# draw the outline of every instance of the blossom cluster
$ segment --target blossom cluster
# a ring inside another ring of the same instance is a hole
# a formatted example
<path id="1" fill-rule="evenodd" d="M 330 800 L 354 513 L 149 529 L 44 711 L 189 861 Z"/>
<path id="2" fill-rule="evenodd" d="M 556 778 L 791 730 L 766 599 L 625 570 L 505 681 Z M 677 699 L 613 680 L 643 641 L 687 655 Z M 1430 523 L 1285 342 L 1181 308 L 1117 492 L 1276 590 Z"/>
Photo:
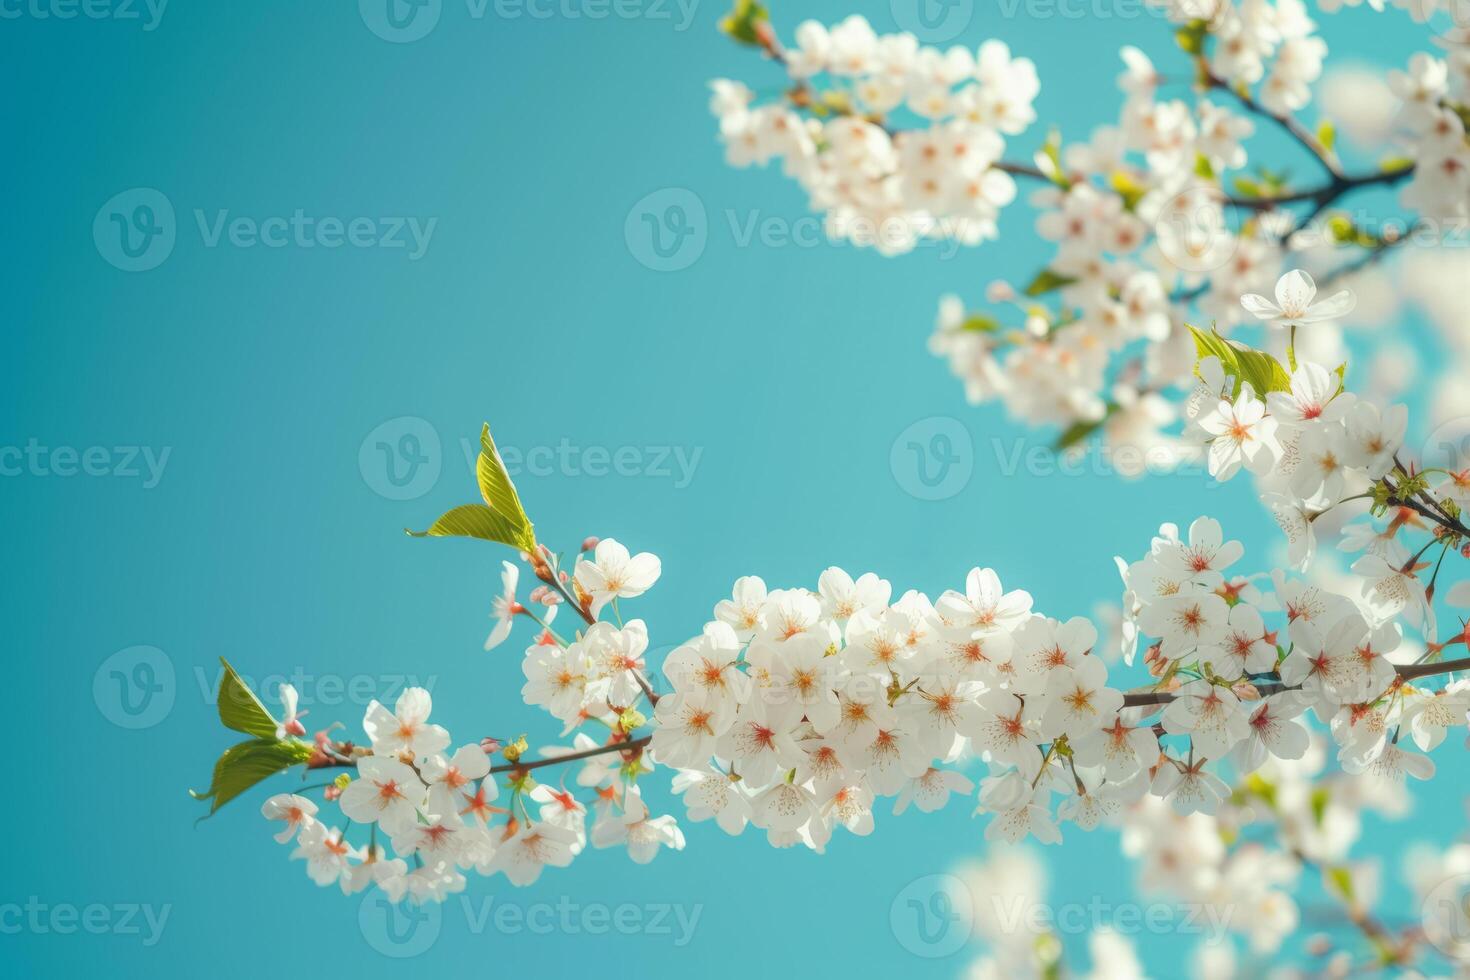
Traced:
<path id="1" fill-rule="evenodd" d="M 764 164 L 777 157 L 811 197 L 812 207 L 826 215 L 829 237 L 875 247 L 886 255 L 909 251 L 923 238 L 951 238 L 970 244 L 995 237 L 997 212 L 1016 197 L 1012 176 L 995 167 L 1005 148 L 1004 136 L 1022 133 L 1035 118 L 1031 105 L 1040 89 L 1033 63 L 1013 56 L 1003 42 L 989 40 L 978 49 L 922 47 L 911 33 L 878 36 L 863 17 L 853 16 L 830 28 L 810 19 L 797 28 L 795 46 L 784 52 L 772 46 L 796 86 L 789 102 L 755 104 L 755 94 L 742 83 L 726 79 L 714 81 L 711 109 L 719 117 L 720 133 L 731 165 Z M 904 111 L 923 121 L 925 127 L 896 132 L 884 122 L 892 113 Z"/>
<path id="2" fill-rule="evenodd" d="M 1341 374 L 1304 361 L 1284 384 L 1270 355 L 1227 345 L 1198 363 L 1199 386 L 1189 404 L 1190 437 L 1203 442 L 1216 478 L 1254 470 L 1302 568 L 1312 556 L 1316 518 L 1356 497 L 1374 504 L 1363 527 L 1344 535 L 1343 547 L 1359 551 L 1356 594 L 1343 594 L 1284 573 L 1241 575 L 1242 547 L 1206 516 L 1182 530 L 1166 523 L 1136 562 L 1118 561 L 1126 592 L 1115 636 L 1103 641 L 1091 621 L 1048 617 L 989 568 L 973 568 L 959 590 L 899 593 L 881 577 L 828 568 L 813 588 L 770 589 L 759 577 L 739 578 L 699 635 L 674 649 L 652 674 L 647 623 L 622 617 L 622 607 L 657 584 L 663 564 L 612 539 L 584 541 L 570 575 L 544 545 L 522 554 L 540 584 L 521 602 L 518 566 L 506 561 L 487 647 L 497 648 L 522 618 L 538 626 L 523 659 L 523 700 L 552 714 L 575 739 L 528 762 L 525 739 L 455 742 L 430 716 L 429 693 L 409 688 L 391 710 L 374 701 L 362 721 L 366 744 L 334 740 L 328 727 L 308 743 L 290 686 L 280 690 L 282 719 L 225 717 L 226 723 L 268 738 L 243 749 L 285 747 L 286 763 L 350 770 L 323 787 L 349 824 L 339 827 L 302 793 L 273 796 L 263 807 L 317 882 L 352 892 L 377 884 L 392 899 L 439 900 L 463 888 L 469 870 L 524 884 L 592 847 L 623 846 L 638 863 L 685 844 L 675 816 L 654 814 L 642 796 L 649 776 L 664 767 L 692 822 L 711 820 L 730 835 L 755 826 L 773 846 L 824 849 L 839 829 L 867 836 L 880 796 L 929 812 L 973 793 L 990 839 L 1060 841 L 1062 822 L 1087 830 L 1138 813 L 1217 814 L 1237 796 L 1229 782 L 1303 758 L 1310 746 L 1309 713 L 1327 729 L 1344 773 L 1387 781 L 1433 774 L 1429 753 L 1468 718 L 1470 679 L 1437 686 L 1419 681 L 1465 665 L 1435 662 L 1470 630 L 1438 643 L 1432 600 L 1417 559 L 1438 544 L 1441 559 L 1470 540 L 1458 518 L 1470 473 L 1414 473 L 1398 461 L 1404 413 L 1346 393 Z M 1294 271 L 1280 281 L 1274 299 L 1248 294 L 1245 309 L 1294 330 L 1351 309 L 1350 293 L 1318 300 L 1310 278 Z M 491 498 L 517 501 L 486 434 L 480 474 Z M 541 767 L 579 762 L 574 788 L 535 779 Z M 1113 677 L 1113 655 L 1132 668 L 1142 652 L 1147 675 L 1130 686 Z M 550 625 L 564 605 L 582 620 L 568 638 Z M 1416 556 L 1401 541 L 1431 523 L 1436 531 Z M 1470 605 L 1470 588 L 1460 582 L 1446 596 L 1451 605 Z M 977 788 L 964 769 L 976 759 L 987 767 Z M 348 842 L 352 826 L 366 828 L 367 842 Z M 1395 513 L 1381 529 L 1372 515 Z"/>
<path id="3" fill-rule="evenodd" d="M 1464 118 L 1460 110 L 1470 103 L 1470 49 L 1456 48 L 1445 59 L 1423 52 L 1412 55 L 1406 71 L 1390 73 L 1389 86 L 1403 102 L 1398 121 L 1409 137 L 1406 154 L 1418 162 L 1412 179 L 1401 195 L 1402 204 L 1438 221 L 1462 221 L 1470 216 L 1470 145 L 1467 141 Z"/>
<path id="4" fill-rule="evenodd" d="M 1022 132 L 1037 80 L 1028 62 L 1007 86 L 982 69 L 988 51 L 997 64 L 1020 65 L 991 40 L 974 57 L 966 48 L 924 49 L 909 34 L 879 36 L 858 16 L 829 29 L 809 20 L 786 50 L 763 21 L 756 41 L 795 81 L 783 99 L 754 107 L 751 90 L 731 80 L 716 80 L 713 104 L 732 163 L 741 166 L 783 155 L 787 171 L 804 183 L 835 237 L 851 237 L 856 214 L 869 229 L 901 209 L 900 234 L 857 238 L 886 252 L 908 251 L 925 234 L 948 235 L 973 244 L 994 235 L 993 212 L 1015 195 L 1011 175 L 1035 181 L 1036 232 L 1058 249 L 1030 283 L 991 282 L 984 295 L 990 309 L 974 309 L 957 296 L 943 297 L 930 343 L 975 402 L 1000 400 L 1018 420 L 1060 429 L 1066 447 L 1099 432 L 1111 447 L 1166 463 L 1193 458 L 1176 433 L 1196 351 L 1186 321 L 1214 321 L 1224 334 L 1248 322 L 1236 298 L 1265 291 L 1289 260 L 1320 256 L 1334 278 L 1355 274 L 1411 237 L 1415 217 L 1441 230 L 1463 220 L 1470 205 L 1470 152 L 1463 126 L 1470 55 L 1454 42 L 1447 53 L 1420 52 L 1387 80 L 1400 108 L 1376 169 L 1349 173 L 1337 155 L 1334 125 L 1299 120 L 1323 74 L 1328 49 L 1304 0 L 1156 0 L 1173 21 L 1186 61 L 1163 72 L 1137 46 L 1123 48 L 1122 107 L 1117 123 L 1097 128 L 1086 141 L 1062 141 L 1054 134 L 1030 161 L 1006 161 L 1000 136 Z M 919 51 L 918 62 L 974 71 L 979 81 L 942 97 L 923 74 L 890 85 L 881 71 L 892 51 Z M 1320 183 L 1287 181 L 1292 162 L 1257 159 L 1246 148 L 1262 126 L 1287 133 L 1321 172 Z M 1328 210 L 1349 194 L 1377 186 L 1397 186 L 1407 216 L 1384 221 Z M 1009 128 L 993 114 L 968 111 L 992 89 L 1004 106 L 1026 105 Z M 955 196 L 986 202 L 980 221 L 949 226 Z M 1418 21 L 1458 6 L 1405 1 Z M 880 187 L 886 203 L 855 199 L 858 189 Z M 976 126 L 985 131 L 986 152 L 975 153 Z M 803 133 L 793 157 L 785 133 Z"/>

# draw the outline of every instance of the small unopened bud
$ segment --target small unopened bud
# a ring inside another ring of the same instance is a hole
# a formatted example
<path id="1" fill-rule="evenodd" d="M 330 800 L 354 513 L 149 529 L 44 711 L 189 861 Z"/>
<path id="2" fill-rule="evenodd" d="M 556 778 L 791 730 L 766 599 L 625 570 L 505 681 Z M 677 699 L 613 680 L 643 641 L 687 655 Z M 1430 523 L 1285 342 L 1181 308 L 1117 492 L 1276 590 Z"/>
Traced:
<path id="1" fill-rule="evenodd" d="M 498 739 L 488 737 L 481 740 L 480 745 L 481 750 L 487 755 L 492 755 L 500 751 L 501 744 Z"/>
<path id="2" fill-rule="evenodd" d="M 1013 286 L 1004 280 L 997 279 L 990 282 L 986 287 L 985 296 L 987 301 L 993 303 L 1011 302 L 1017 297 Z"/>
<path id="3" fill-rule="evenodd" d="M 596 536 L 588 536 L 582 541 L 580 551 L 585 553 L 595 551 L 596 547 L 600 543 L 600 539 Z"/>
<path id="4" fill-rule="evenodd" d="M 511 763 L 517 763 L 522 755 L 529 748 L 526 736 L 523 734 L 516 738 L 514 742 L 506 745 L 502 748 L 502 754 L 507 761 Z"/>
<path id="5" fill-rule="evenodd" d="M 1256 701 L 1261 699 L 1261 694 L 1258 688 L 1251 682 L 1248 679 L 1242 678 L 1232 685 L 1231 689 L 1241 701 Z"/>

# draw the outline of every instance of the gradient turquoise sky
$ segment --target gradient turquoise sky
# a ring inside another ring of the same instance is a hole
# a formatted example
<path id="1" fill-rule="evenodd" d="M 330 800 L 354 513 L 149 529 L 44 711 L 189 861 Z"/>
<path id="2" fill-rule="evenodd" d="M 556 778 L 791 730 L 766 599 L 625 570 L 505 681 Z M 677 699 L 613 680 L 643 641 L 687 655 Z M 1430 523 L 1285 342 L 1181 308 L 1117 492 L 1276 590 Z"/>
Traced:
<path id="1" fill-rule="evenodd" d="M 0 970 L 11 976 L 384 975 L 412 972 L 563 976 L 607 967 L 657 977 L 961 971 L 971 952 L 918 960 L 889 929 L 889 908 L 909 883 L 983 851 L 982 827 L 962 802 L 937 815 L 880 816 L 873 839 L 838 838 L 824 858 L 688 824 L 689 849 L 638 869 L 619 853 L 595 852 L 526 889 L 471 879 L 472 914 L 453 901 L 413 959 L 385 958 L 382 910 L 316 887 L 270 838 L 254 793 L 195 828 L 203 807 L 188 798 L 228 742 L 210 704 L 220 655 L 253 678 L 294 674 L 317 724 L 340 718 L 356 729 L 366 699 L 410 676 L 434 689 L 437 718 L 457 734 L 554 734 L 545 716 L 520 706 L 517 646 L 481 652 L 501 551 L 482 543 L 410 540 L 401 533 L 474 496 L 472 449 L 482 419 L 527 462 L 519 488 L 543 539 L 566 549 L 596 533 L 663 556 L 664 579 L 636 606 L 661 650 L 695 633 L 738 574 L 809 586 L 829 563 L 936 594 L 986 564 L 1055 615 L 1083 614 L 1120 591 L 1111 555 L 1141 553 L 1159 522 L 1213 513 L 1262 565 L 1275 535 L 1243 483 L 1206 491 L 1196 478 L 1116 479 L 1007 472 L 1003 460 L 1032 443 L 993 407 L 973 409 L 924 344 L 941 292 L 978 297 L 991 277 L 1026 278 L 1046 256 L 1024 204 L 1004 214 L 1002 246 L 886 259 L 852 248 L 747 241 L 746 228 L 786 228 L 806 216 L 802 192 L 775 172 L 726 168 L 706 108 L 708 78 L 728 74 L 775 89 L 780 74 L 717 34 L 721 3 L 627 2 L 640 16 L 593 18 L 595 0 L 563 0 L 545 20 L 520 6 L 432 0 L 439 19 L 420 40 L 397 44 L 372 3 L 168 4 L 155 21 L 144 4 L 89 7 L 118 16 L 58 19 L 30 0 L 3 4 L 5 267 L 4 443 L 44 460 L 0 481 L 12 528 L 4 607 L 11 624 L 12 802 L 1 819 L 11 845 L 0 902 L 54 906 L 169 909 L 161 934 L 26 927 L 0 934 Z M 1117 116 L 1117 47 L 1134 42 L 1167 59 L 1170 32 L 1154 18 L 1005 16 L 1015 5 L 978 4 L 959 41 L 1001 37 L 1040 68 L 1039 116 L 1076 138 Z M 663 934 L 548 934 L 476 920 L 488 899 L 518 908 L 673 903 L 699 919 L 687 944 Z M 1132 877 L 1111 833 L 1073 834 L 1049 858 L 1055 901 L 1128 900 Z M 891 448 L 910 425 L 970 446 L 970 476 L 945 500 L 924 500 Z M 1421 34 L 1401 15 L 1326 18 L 1334 49 L 1369 64 L 1401 64 Z M 683 268 L 660 272 L 641 215 L 692 198 L 705 213 L 703 250 Z M 1415 820 L 1375 839 L 1388 858 L 1410 837 L 1449 838 L 1464 822 L 1452 777 L 1422 790 Z M 888 2 L 777 3 L 784 34 L 802 17 L 866 13 L 881 31 L 896 27 Z M 171 251 L 129 258 L 109 216 L 118 211 L 174 237 Z M 1151 936 L 1142 953 L 1156 975 L 1175 974 L 1193 939 Z M 166 691 L 130 715 L 113 677 L 149 680 Z M 636 448 L 635 476 L 604 475 L 591 448 Z M 389 476 L 378 443 L 408 452 Z M 1040 126 L 1012 146 L 1027 155 L 1044 135 Z"/>

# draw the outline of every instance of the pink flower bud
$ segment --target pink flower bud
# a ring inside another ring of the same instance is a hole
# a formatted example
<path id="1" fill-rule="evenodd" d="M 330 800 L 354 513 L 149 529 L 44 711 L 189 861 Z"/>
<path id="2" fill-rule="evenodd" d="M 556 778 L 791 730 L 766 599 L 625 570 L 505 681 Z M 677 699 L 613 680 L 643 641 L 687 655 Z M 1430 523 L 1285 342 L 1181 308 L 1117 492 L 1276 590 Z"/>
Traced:
<path id="1" fill-rule="evenodd" d="M 580 548 L 581 552 L 593 552 L 601 540 L 595 536 L 588 536 L 583 541 Z"/>
<path id="2" fill-rule="evenodd" d="M 986 287 L 985 296 L 988 302 L 995 303 L 1011 302 L 1017 297 L 1014 288 L 1006 281 L 997 279 L 990 282 Z"/>

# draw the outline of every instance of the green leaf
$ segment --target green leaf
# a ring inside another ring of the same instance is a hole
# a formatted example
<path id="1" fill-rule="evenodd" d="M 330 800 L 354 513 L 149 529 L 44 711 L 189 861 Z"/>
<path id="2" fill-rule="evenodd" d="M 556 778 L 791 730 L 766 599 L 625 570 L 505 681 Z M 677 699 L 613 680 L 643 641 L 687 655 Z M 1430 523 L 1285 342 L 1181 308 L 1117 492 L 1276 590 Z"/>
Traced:
<path id="1" fill-rule="evenodd" d="M 1200 55 L 1204 49 L 1204 41 L 1209 33 L 1209 22 L 1197 19 L 1191 21 L 1176 31 L 1175 38 L 1181 50 L 1190 55 Z"/>
<path id="2" fill-rule="evenodd" d="M 1336 136 L 1336 130 L 1334 124 L 1329 120 L 1325 120 L 1318 126 L 1317 137 L 1323 148 L 1330 152 L 1334 149 Z"/>
<path id="3" fill-rule="evenodd" d="M 1217 178 L 1213 167 L 1208 158 L 1201 153 L 1197 153 L 1196 158 L 1194 171 L 1197 176 L 1207 181 L 1213 181 Z"/>
<path id="4" fill-rule="evenodd" d="M 1238 397 L 1243 383 L 1249 382 L 1258 397 L 1263 398 L 1269 391 L 1290 391 L 1290 377 L 1285 368 L 1272 356 L 1221 336 L 1213 327 L 1208 334 L 1187 324 L 1195 339 L 1198 359 L 1214 356 L 1220 360 L 1227 376 L 1235 378 L 1234 393 Z"/>
<path id="5" fill-rule="evenodd" d="M 520 546 L 527 551 L 535 550 L 535 539 L 532 526 L 490 434 L 488 424 L 483 424 L 481 439 L 481 452 L 477 462 L 477 475 L 482 496 L 487 505 L 520 529 Z"/>
<path id="6" fill-rule="evenodd" d="M 422 532 L 406 531 L 413 537 L 442 536 L 466 536 L 505 544 L 527 552 L 534 551 L 536 544 L 533 525 L 526 514 L 492 438 L 487 424 L 482 427 L 481 450 L 477 463 L 477 477 L 484 504 L 462 505 L 444 514 L 428 529 Z"/>
<path id="7" fill-rule="evenodd" d="M 1099 428 L 1102 423 L 1097 421 L 1082 421 L 1074 423 L 1062 432 L 1055 445 L 1056 451 L 1062 451 L 1072 448 L 1085 440 Z"/>
<path id="8" fill-rule="evenodd" d="M 1064 189 L 1070 188 L 1071 184 L 1063 169 L 1061 159 L 1061 137 L 1058 130 L 1054 129 L 1049 132 L 1043 147 L 1036 154 L 1034 158 L 1038 168 L 1051 181 Z"/>
<path id="9" fill-rule="evenodd" d="M 738 42 L 758 46 L 762 44 L 761 37 L 757 25 L 769 21 L 768 9 L 754 0 L 736 0 L 732 11 L 719 22 L 719 29 Z"/>
<path id="10" fill-rule="evenodd" d="M 1355 902 L 1352 876 L 1349 868 L 1342 866 L 1334 866 L 1326 869 L 1325 875 L 1329 885 L 1350 904 Z"/>
<path id="11" fill-rule="evenodd" d="M 1126 210 L 1133 211 L 1146 193 L 1146 188 L 1140 184 L 1130 175 L 1122 171 L 1114 171 L 1110 177 L 1110 184 L 1122 199 Z"/>
<path id="12" fill-rule="evenodd" d="M 224 669 L 217 698 L 217 707 L 220 719 L 227 728 L 264 739 L 274 739 L 278 723 L 255 694 L 222 656 L 221 663 Z"/>
<path id="13" fill-rule="evenodd" d="M 1075 278 L 1064 276 L 1047 269 L 1043 269 L 1024 290 L 1025 295 L 1034 297 L 1039 296 L 1076 282 Z"/>
<path id="14" fill-rule="evenodd" d="M 303 764 L 310 758 L 313 748 L 309 743 L 295 740 L 282 741 L 262 738 L 239 743 L 226 750 L 216 762 L 208 792 L 189 791 L 196 800 L 211 800 L 210 815 L 239 795 L 270 776 L 296 765 Z"/>
<path id="15" fill-rule="evenodd" d="M 1245 787 L 1248 792 L 1258 797 L 1270 808 L 1274 811 L 1277 806 L 1277 793 L 1275 785 L 1257 773 L 1253 773 L 1246 778 Z"/>
<path id="16" fill-rule="evenodd" d="M 530 550 L 523 542 L 522 529 L 485 505 L 479 504 L 470 504 L 457 507 L 444 514 L 425 532 L 408 531 L 410 536 L 417 537 L 461 536 L 501 543 L 523 550 Z"/>
<path id="17" fill-rule="evenodd" d="M 1320 828 L 1323 823 L 1330 798 L 1330 792 L 1325 788 L 1319 787 L 1312 791 L 1309 802 L 1315 825 Z"/>
<path id="18" fill-rule="evenodd" d="M 1075 422 L 1062 432 L 1057 441 L 1054 448 L 1059 452 L 1070 449 L 1084 441 L 1101 428 L 1111 416 L 1115 414 L 1119 407 L 1116 403 L 1110 403 L 1106 405 L 1103 417 L 1097 420 Z"/>
<path id="19" fill-rule="evenodd" d="M 970 332 L 995 332 L 1001 328 L 1000 322 L 993 317 L 983 314 L 969 314 L 961 325 L 960 330 Z"/>
<path id="20" fill-rule="evenodd" d="M 1242 176 L 1238 176 L 1233 179 L 1233 186 L 1239 195 L 1246 198 L 1258 198 L 1263 196 L 1263 190 L 1260 184 L 1254 180 Z"/>

